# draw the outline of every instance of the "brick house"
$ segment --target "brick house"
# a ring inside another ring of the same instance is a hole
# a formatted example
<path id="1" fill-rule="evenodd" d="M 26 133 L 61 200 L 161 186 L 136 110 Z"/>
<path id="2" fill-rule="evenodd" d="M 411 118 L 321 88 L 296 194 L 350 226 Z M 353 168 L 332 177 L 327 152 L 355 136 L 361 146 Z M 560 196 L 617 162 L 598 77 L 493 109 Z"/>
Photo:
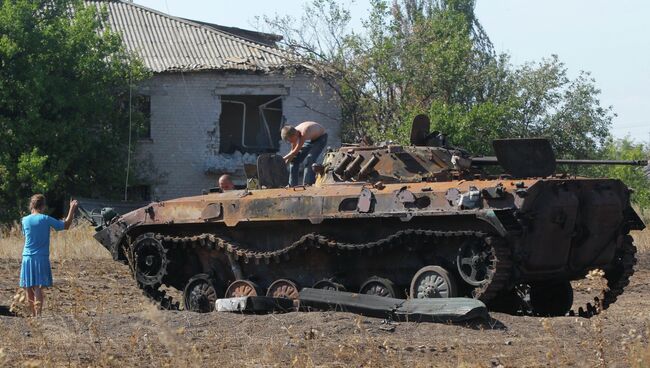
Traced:
<path id="1" fill-rule="evenodd" d="M 139 56 L 147 68 L 153 72 L 153 77 L 139 86 L 134 99 L 139 107 L 148 117 L 145 133 L 137 139 L 135 165 L 137 177 L 132 183 L 130 198 L 134 200 L 164 199 L 199 194 L 202 189 L 213 187 L 219 175 L 226 173 L 233 174 L 236 182 L 243 184 L 245 179 L 244 164 L 254 164 L 258 154 L 265 152 L 287 153 L 289 146 L 280 141 L 279 131 L 282 125 L 314 120 L 325 126 L 329 134 L 329 146 L 340 145 L 340 109 L 331 90 L 305 72 L 286 71 L 287 57 L 276 46 L 278 36 L 179 18 L 129 2 L 104 0 L 85 2 L 99 8 L 105 7 L 108 13 L 108 26 L 122 36 L 126 48 Z"/>

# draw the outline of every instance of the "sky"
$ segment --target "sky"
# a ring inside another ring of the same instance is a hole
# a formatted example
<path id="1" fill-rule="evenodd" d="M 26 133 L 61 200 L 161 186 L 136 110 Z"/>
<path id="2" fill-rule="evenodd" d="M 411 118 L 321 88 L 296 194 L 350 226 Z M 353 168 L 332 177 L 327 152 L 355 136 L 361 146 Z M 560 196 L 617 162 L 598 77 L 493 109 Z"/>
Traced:
<path id="1" fill-rule="evenodd" d="M 514 65 L 538 61 L 555 53 L 565 63 L 572 78 L 582 71 L 590 72 L 601 92 L 600 99 L 602 106 L 612 106 L 617 116 L 613 119 L 612 134 L 620 138 L 628 135 L 636 140 L 650 143 L 650 118 L 647 106 L 650 99 L 650 34 L 647 17 L 650 12 L 650 1 L 642 0 L 548 0 L 542 1 L 520 0 L 477 0 L 475 13 L 495 46 L 497 52 L 508 52 Z M 243 1 L 221 0 L 134 0 L 134 2 L 175 16 L 241 28 L 255 29 L 255 16 L 291 15 L 297 17 L 302 14 L 305 0 L 247 0 Z M 361 20 L 368 16 L 369 0 L 344 1 L 348 3 L 353 18 L 352 27 L 361 30 Z"/>

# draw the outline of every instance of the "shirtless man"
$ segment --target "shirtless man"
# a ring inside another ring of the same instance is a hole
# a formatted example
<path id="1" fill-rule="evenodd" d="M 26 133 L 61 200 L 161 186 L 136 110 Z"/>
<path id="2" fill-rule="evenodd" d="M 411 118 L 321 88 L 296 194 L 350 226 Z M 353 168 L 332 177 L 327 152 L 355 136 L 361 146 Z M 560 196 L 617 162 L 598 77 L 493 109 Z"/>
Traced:
<path id="1" fill-rule="evenodd" d="M 231 175 L 225 174 L 219 178 L 218 183 L 219 187 L 223 192 L 236 189 L 235 188 L 235 187 L 230 176 Z"/>
<path id="2" fill-rule="evenodd" d="M 327 134 L 321 125 L 312 121 L 306 121 L 294 127 L 289 125 L 285 126 L 281 129 L 281 138 L 285 141 L 291 142 L 291 150 L 284 158 L 285 162 L 290 164 L 289 171 L 290 171 L 289 186 L 294 186 L 298 185 L 298 177 L 300 164 L 304 161 L 304 166 L 303 185 L 310 185 L 315 183 L 315 174 L 311 166 L 319 156 L 327 144 Z"/>

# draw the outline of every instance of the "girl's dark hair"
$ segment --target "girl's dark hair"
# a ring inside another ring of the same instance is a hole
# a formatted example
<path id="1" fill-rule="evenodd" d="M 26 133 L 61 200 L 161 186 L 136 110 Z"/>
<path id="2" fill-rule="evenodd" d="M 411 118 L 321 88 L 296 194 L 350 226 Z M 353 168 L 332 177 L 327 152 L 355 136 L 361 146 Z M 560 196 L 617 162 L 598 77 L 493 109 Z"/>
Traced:
<path id="1" fill-rule="evenodd" d="M 30 203 L 29 208 L 30 212 L 33 210 L 41 210 L 45 208 L 46 202 L 44 195 L 40 194 L 34 194 L 30 199 Z"/>

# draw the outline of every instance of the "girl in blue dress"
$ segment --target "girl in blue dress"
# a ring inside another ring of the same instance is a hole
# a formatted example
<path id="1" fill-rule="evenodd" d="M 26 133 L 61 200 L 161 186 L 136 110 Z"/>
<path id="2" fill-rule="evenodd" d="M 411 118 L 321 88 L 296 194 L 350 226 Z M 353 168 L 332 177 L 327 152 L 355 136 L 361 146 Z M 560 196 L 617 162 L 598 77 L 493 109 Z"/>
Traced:
<path id="1" fill-rule="evenodd" d="M 29 207 L 31 214 L 22 218 L 22 229 L 25 239 L 20 277 L 20 287 L 25 289 L 32 315 L 36 317 L 40 316 L 44 301 L 44 288 L 52 286 L 52 275 L 49 257 L 50 239 L 50 229 L 53 228 L 57 231 L 68 229 L 72 222 L 78 204 L 76 200 L 71 201 L 68 215 L 64 221 L 55 219 L 45 214 L 46 204 L 45 198 L 41 193 L 31 196 Z"/>

